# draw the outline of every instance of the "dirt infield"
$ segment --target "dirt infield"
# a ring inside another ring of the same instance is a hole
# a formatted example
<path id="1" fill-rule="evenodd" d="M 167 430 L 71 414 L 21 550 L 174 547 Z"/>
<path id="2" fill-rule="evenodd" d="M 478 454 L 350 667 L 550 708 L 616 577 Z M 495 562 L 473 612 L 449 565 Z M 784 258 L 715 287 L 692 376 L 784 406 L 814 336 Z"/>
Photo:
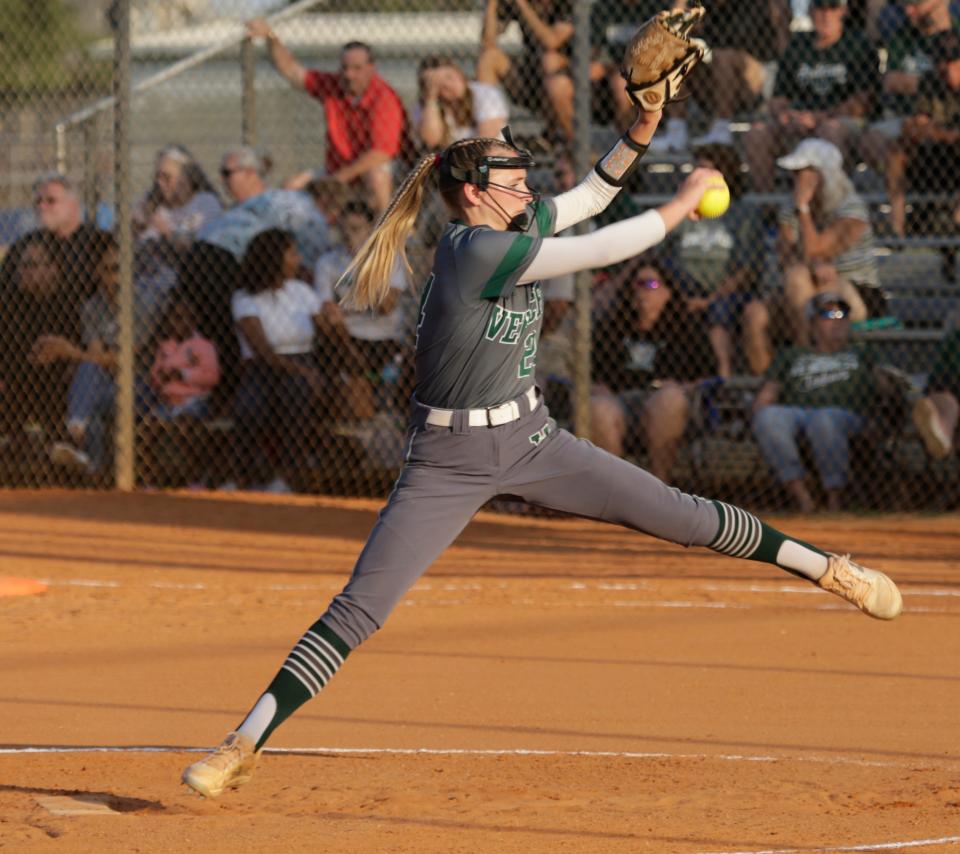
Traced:
<path id="1" fill-rule="evenodd" d="M 960 517 L 780 517 L 778 527 L 888 571 L 904 589 L 905 614 L 891 625 L 874 621 L 808 584 L 763 565 L 675 547 L 630 532 L 589 522 L 481 514 L 408 596 L 385 630 L 356 652 L 326 691 L 277 731 L 251 785 L 207 803 L 178 786 L 180 769 L 237 723 L 297 639 L 341 586 L 374 519 L 377 503 L 334 499 L 0 492 L 0 575 L 46 579 L 51 588 L 43 595 L 0 599 L 0 849 L 12 851 L 638 852 L 960 850 L 960 563 Z"/>

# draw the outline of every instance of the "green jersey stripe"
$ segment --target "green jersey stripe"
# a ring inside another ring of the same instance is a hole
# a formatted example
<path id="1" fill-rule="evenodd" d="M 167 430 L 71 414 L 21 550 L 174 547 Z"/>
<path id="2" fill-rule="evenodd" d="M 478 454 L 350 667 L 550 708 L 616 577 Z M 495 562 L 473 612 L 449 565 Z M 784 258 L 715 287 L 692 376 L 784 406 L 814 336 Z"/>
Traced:
<path id="1" fill-rule="evenodd" d="M 506 290 L 511 277 L 526 257 L 533 243 L 533 238 L 525 234 L 519 234 L 515 239 L 481 292 L 481 299 L 498 298 Z"/>
<path id="2" fill-rule="evenodd" d="M 554 228 L 554 223 L 553 206 L 549 205 L 544 202 L 537 203 L 535 217 L 539 234 L 544 237 L 552 235 Z"/>

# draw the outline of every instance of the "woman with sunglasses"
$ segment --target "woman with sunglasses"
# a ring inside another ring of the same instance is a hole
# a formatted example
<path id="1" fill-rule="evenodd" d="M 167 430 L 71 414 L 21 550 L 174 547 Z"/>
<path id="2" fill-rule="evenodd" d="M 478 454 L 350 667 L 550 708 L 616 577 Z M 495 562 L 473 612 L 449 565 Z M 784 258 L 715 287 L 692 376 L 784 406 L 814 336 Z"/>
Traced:
<path id="1" fill-rule="evenodd" d="M 642 257 L 626 264 L 614 277 L 617 284 L 616 302 L 594 327 L 593 351 L 596 355 L 593 372 L 595 384 L 591 393 L 591 430 L 594 443 L 620 457 L 636 443 L 646 447 L 651 475 L 667 481 L 689 418 L 691 394 L 698 380 L 716 376 L 717 366 L 702 314 L 690 312 L 684 299 L 669 276 L 665 264 L 656 258 Z"/>
<path id="2" fill-rule="evenodd" d="M 791 346 L 779 353 L 767 373 L 765 382 L 755 398 L 752 426 L 762 453 L 778 479 L 801 512 L 810 513 L 817 506 L 805 482 L 805 472 L 797 442 L 798 435 L 802 433 L 809 443 L 825 495 L 828 510 L 834 512 L 842 509 L 842 493 L 849 479 L 849 439 L 864 428 L 877 386 L 884 383 L 876 374 L 874 358 L 867 348 L 850 342 L 850 306 L 839 294 L 827 292 L 816 295 L 808 302 L 806 314 L 810 329 L 811 346 Z"/>
<path id="3" fill-rule="evenodd" d="M 377 306 L 389 291 L 391 271 L 410 234 L 427 191 L 440 192 L 452 215 L 436 250 L 432 271 L 422 288 L 415 357 L 415 387 L 404 467 L 345 587 L 300 640 L 245 719 L 214 752 L 184 770 L 183 782 L 207 797 L 250 780 L 259 751 L 275 728 L 326 685 L 351 652 L 383 625 L 396 604 L 488 500 L 501 493 L 514 494 L 531 503 L 628 527 L 680 544 L 706 546 L 721 553 L 776 564 L 848 599 L 872 616 L 891 620 L 902 609 L 899 593 L 888 577 L 783 535 L 737 507 L 684 494 L 635 466 L 557 428 L 533 382 L 543 307 L 540 280 L 624 260 L 656 244 L 696 208 L 714 170 L 694 169 L 671 200 L 659 208 L 580 236 L 552 236 L 602 210 L 630 177 L 659 122 L 660 114 L 644 114 L 575 188 L 554 198 L 541 199 L 526 186 L 532 157 L 513 143 L 508 127 L 501 138 L 466 139 L 420 160 L 398 190 L 374 232 L 345 273 L 349 300 L 358 310 Z"/>

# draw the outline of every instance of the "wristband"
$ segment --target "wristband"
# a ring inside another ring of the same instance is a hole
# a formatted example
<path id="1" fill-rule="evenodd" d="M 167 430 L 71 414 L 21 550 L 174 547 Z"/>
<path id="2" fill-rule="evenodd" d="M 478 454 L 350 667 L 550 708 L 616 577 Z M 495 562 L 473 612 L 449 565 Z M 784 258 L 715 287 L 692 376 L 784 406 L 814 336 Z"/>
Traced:
<path id="1" fill-rule="evenodd" d="M 624 186 L 638 166 L 643 154 L 647 149 L 647 145 L 639 144 L 630 138 L 628 134 L 624 134 L 598 162 L 595 167 L 596 172 L 607 184 L 619 188 Z"/>
<path id="2" fill-rule="evenodd" d="M 796 213 L 801 214 L 810 214 L 811 210 L 809 204 L 796 204 L 795 209 Z"/>

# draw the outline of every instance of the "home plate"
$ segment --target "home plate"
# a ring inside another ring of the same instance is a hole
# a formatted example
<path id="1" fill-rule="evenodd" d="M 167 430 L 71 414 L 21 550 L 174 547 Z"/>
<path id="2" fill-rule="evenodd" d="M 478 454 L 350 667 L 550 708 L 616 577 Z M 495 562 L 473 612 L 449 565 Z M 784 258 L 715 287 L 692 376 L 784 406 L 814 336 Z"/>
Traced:
<path id="1" fill-rule="evenodd" d="M 74 796 L 62 796 L 46 797 L 37 799 L 38 804 L 54 815 L 68 816 L 89 815 L 118 815 L 121 814 L 111 809 L 98 795 L 76 795 Z"/>

